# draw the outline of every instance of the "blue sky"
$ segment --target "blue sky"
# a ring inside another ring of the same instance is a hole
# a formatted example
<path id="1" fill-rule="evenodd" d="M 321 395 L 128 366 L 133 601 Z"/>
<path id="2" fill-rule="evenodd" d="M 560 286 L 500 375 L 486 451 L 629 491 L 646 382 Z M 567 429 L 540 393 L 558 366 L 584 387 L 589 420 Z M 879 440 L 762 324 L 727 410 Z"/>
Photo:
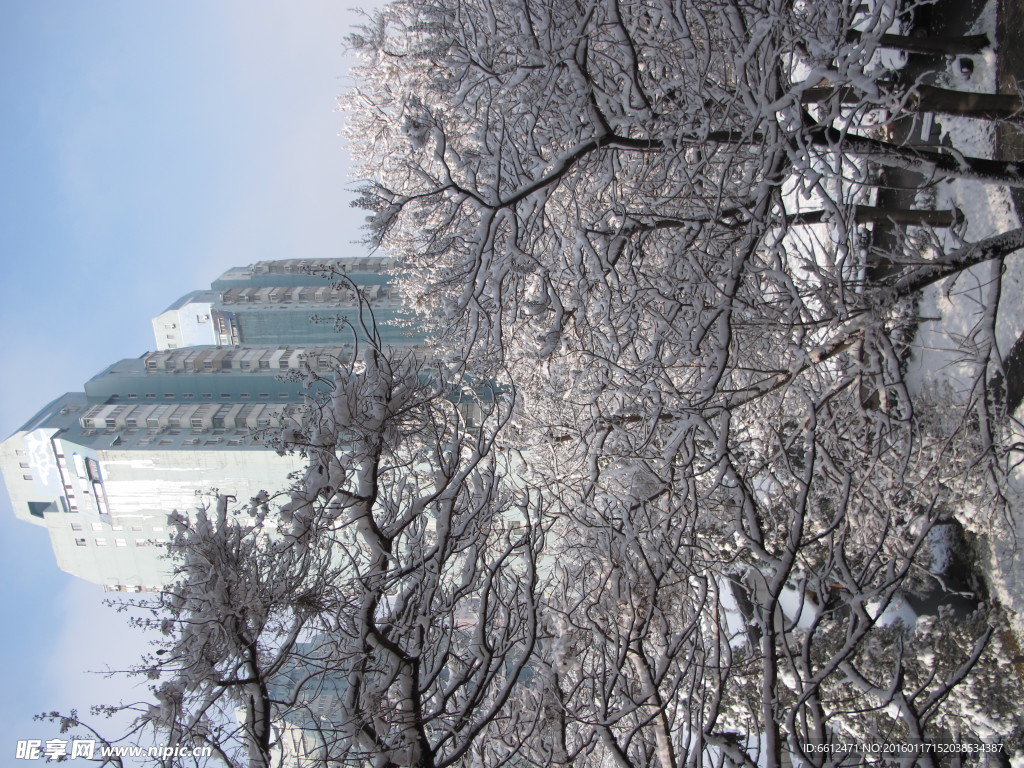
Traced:
<path id="1" fill-rule="evenodd" d="M 0 306 L 0 430 L 5 438 L 54 397 L 73 389 L 114 361 L 153 349 L 149 320 L 186 291 L 206 286 L 227 267 L 273 258 L 359 255 L 360 213 L 349 209 L 350 190 L 335 98 L 348 87 L 342 39 L 358 16 L 344 1 L 204 0 L 0 0 Z M 83 670 L 128 665 L 143 645 L 117 615 L 101 606 L 103 591 L 58 572 L 44 531 L 14 520 L 5 494 L 0 494 L 0 598 L 6 625 L 0 636 L 3 692 L 0 696 L 0 757 L 14 754 L 16 739 L 57 737 L 55 727 L 30 723 L 34 712 L 108 701 L 122 692 Z"/>

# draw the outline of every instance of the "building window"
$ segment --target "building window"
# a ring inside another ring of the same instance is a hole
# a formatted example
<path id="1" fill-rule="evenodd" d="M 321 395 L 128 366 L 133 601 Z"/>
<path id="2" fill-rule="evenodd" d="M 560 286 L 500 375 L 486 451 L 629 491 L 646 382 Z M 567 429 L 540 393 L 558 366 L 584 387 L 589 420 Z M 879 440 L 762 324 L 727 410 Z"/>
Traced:
<path id="1" fill-rule="evenodd" d="M 116 538 L 115 541 L 115 546 L 120 547 L 126 547 L 127 545 L 127 540 L 122 538 Z"/>
<path id="2" fill-rule="evenodd" d="M 75 541 L 76 545 L 82 547 L 87 546 L 87 540 L 84 538 L 76 538 Z"/>
<path id="3" fill-rule="evenodd" d="M 70 524 L 73 531 L 82 531 L 84 526 L 80 523 L 74 522 Z"/>
<path id="4" fill-rule="evenodd" d="M 202 399 L 212 399 L 212 393 L 202 393 L 201 395 Z"/>
<path id="5" fill-rule="evenodd" d="M 137 399 L 138 397 L 137 393 L 130 393 L 127 395 L 128 399 Z"/>
<path id="6" fill-rule="evenodd" d="M 23 479 L 29 481 L 33 480 L 33 476 L 30 474 L 23 474 Z"/>
<path id="7" fill-rule="evenodd" d="M 95 540 L 95 545 L 99 547 L 107 546 L 107 542 L 106 538 L 101 537 L 97 537 Z"/>
<path id="8" fill-rule="evenodd" d="M 156 398 L 156 394 L 154 393 L 146 393 L 144 398 L 150 399 L 154 399 Z"/>

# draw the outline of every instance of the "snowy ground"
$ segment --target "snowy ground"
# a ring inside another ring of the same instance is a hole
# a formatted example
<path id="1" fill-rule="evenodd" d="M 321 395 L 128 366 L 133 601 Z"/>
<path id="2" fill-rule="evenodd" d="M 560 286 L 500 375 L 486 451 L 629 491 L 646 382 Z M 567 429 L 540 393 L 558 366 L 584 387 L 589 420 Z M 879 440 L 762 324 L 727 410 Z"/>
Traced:
<path id="1" fill-rule="evenodd" d="M 1001 262 L 986 263 L 924 291 L 919 306 L 920 326 L 907 373 L 912 393 L 919 394 L 929 387 L 949 387 L 957 398 L 967 399 L 977 377 L 978 361 L 993 344 L 1002 360 L 1024 329 L 1024 255 L 1018 253 Z M 1024 536 L 1024 511 L 1018 501 L 1011 500 L 1011 520 L 973 519 L 969 510 L 963 510 L 967 527 L 982 535 L 988 546 L 987 561 L 982 564 L 995 597 L 1010 613 L 1018 636 L 1024 636 L 1024 547 L 1018 545 L 1018 537 Z M 939 183 L 934 191 L 936 209 L 958 208 L 966 215 L 966 225 L 955 234 L 940 234 L 946 247 L 957 246 L 956 238 L 971 242 L 1021 226 L 1007 188 L 959 180 Z M 984 121 L 937 115 L 941 130 L 957 149 L 969 155 L 993 157 L 995 147 L 995 128 Z M 947 87 L 973 91 L 995 92 L 997 75 L 995 53 L 973 57 L 974 71 L 966 74 L 952 62 L 943 84 Z M 974 32 L 986 32 L 995 40 L 995 1 L 991 1 Z M 1024 468 L 1018 467 L 1010 480 L 1018 492 L 1024 491 Z M 1019 421 L 1010 426 L 1012 442 L 1024 439 Z"/>

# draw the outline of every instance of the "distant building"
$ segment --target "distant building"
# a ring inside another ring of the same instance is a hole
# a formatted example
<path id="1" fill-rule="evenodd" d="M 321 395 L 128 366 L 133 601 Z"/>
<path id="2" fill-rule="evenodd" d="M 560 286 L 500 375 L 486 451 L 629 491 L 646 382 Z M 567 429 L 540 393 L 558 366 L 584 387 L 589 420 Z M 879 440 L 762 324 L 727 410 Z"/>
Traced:
<path id="1" fill-rule="evenodd" d="M 348 687 L 347 670 L 340 668 L 331 643 L 321 644 L 324 636 L 314 636 L 310 641 L 297 643 L 291 650 L 288 658 L 266 688 L 274 701 L 283 702 L 279 711 L 283 715 L 278 721 L 280 752 L 283 758 L 282 764 L 302 768 L 323 766 L 337 750 L 337 745 L 345 741 L 346 733 L 344 698 Z"/>
<path id="2" fill-rule="evenodd" d="M 259 262 L 253 265 L 229 270 L 213 283 L 210 290 L 195 291 L 181 298 L 152 321 L 158 350 L 201 345 L 337 344 L 340 329 L 360 329 L 359 304 L 353 291 L 329 280 L 312 280 L 308 271 L 334 268 L 340 275 L 361 287 L 372 305 L 374 317 L 385 344 L 400 346 L 407 344 L 410 336 L 402 324 L 401 304 L 385 272 L 391 260 L 381 258 L 352 258 L 336 260 L 283 260 Z"/>
<path id="3" fill-rule="evenodd" d="M 276 260 L 229 270 L 207 290 L 189 293 L 153 320 L 158 351 L 114 364 L 86 383 L 83 392 L 68 393 L 47 406 L 0 446 L 0 467 L 17 517 L 48 529 L 58 565 L 67 572 L 115 591 L 157 590 L 169 578 L 168 563 L 159 557 L 168 538 L 167 517 L 170 512 L 190 510 L 211 500 L 204 494 L 214 488 L 244 501 L 262 490 L 274 491 L 286 488 L 288 475 L 300 466 L 297 457 L 281 457 L 262 443 L 259 432 L 280 426 L 290 411 L 302 403 L 301 371 L 332 371 L 338 361 L 350 361 L 361 333 L 358 299 L 350 288 L 310 274 L 305 270 L 335 266 L 368 294 L 383 342 L 396 347 L 417 345 L 422 339 L 401 324 L 400 306 L 385 276 L 387 259 L 345 259 L 325 261 Z"/>

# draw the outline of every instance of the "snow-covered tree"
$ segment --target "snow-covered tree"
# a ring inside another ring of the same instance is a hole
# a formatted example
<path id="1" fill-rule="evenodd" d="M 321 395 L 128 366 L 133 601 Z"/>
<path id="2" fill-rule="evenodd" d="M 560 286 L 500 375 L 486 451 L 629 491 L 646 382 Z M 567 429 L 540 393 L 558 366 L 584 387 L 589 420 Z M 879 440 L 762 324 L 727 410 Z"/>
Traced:
<path id="1" fill-rule="evenodd" d="M 881 130 L 892 114 L 941 99 L 929 88 L 896 87 L 876 55 L 898 17 L 893 3 L 669 2 L 415 0 L 386 6 L 351 42 L 367 59 L 349 106 L 364 161 L 370 242 L 402 257 L 412 275 L 409 297 L 447 339 L 453 371 L 509 375 L 520 394 L 511 434 L 529 447 L 523 474 L 552 495 L 554 583 L 545 593 L 542 692 L 557 724 L 530 758 L 632 765 L 728 762 L 777 765 L 809 744 L 851 738 L 877 712 L 909 728 L 906 738 L 931 738 L 934 707 L 918 710 L 923 690 L 903 692 L 904 664 L 897 657 L 884 685 L 855 688 L 855 660 L 893 631 L 887 618 L 923 568 L 931 527 L 964 508 L 981 509 L 994 520 L 1006 505 L 1008 455 L 979 368 L 977 395 L 957 410 L 951 434 L 928 430 L 929 404 L 914 399 L 904 381 L 904 361 L 916 326 L 915 301 L 925 287 L 1021 248 L 1021 229 L 996 232 L 978 241 L 889 256 L 893 269 L 871 271 L 865 257 L 863 224 L 887 219 L 869 206 L 879 167 L 1019 187 L 1021 165 L 891 142 Z M 954 225 L 960 217 L 914 219 L 892 213 L 893 224 Z M 938 708 L 961 680 L 952 672 L 936 680 Z"/>
<path id="2" fill-rule="evenodd" d="M 481 748 L 491 754 L 511 754 L 535 723 L 536 711 L 517 690 L 528 677 L 537 637 L 538 563 L 544 537 L 541 494 L 514 477 L 515 455 L 499 450 L 494 439 L 508 417 L 508 397 L 495 382 L 473 386 L 443 383 L 418 352 L 401 356 L 381 348 L 371 326 L 357 356 L 330 375 L 310 374 L 308 402 L 276 440 L 280 451 L 301 451 L 309 462 L 291 489 L 239 504 L 222 495 L 210 509 L 172 519 L 178 532 L 169 546 L 177 578 L 157 598 L 136 603 L 149 613 L 140 622 L 159 633 L 158 649 L 132 671 L 152 681 L 153 703 L 125 707 L 137 715 L 130 736 L 137 744 L 145 731 L 171 745 L 212 746 L 211 765 L 252 766 L 305 765 L 443 766 L 471 764 Z"/>
<path id="3" fill-rule="evenodd" d="M 167 642 L 142 670 L 159 676 L 160 705 L 143 719 L 178 738 L 205 738 L 216 710 L 240 709 L 239 723 L 210 737 L 256 765 L 274 760 L 282 722 L 315 736 L 315 758 L 328 765 L 762 766 L 838 764 L 834 755 L 808 747 L 871 740 L 991 739 L 1013 726 L 1006 706 L 1020 691 L 1012 677 L 987 704 L 976 686 L 992 679 L 1003 625 L 994 605 L 949 633 L 947 614 L 914 626 L 905 603 L 922 584 L 938 583 L 934 529 L 969 510 L 995 522 L 1015 493 L 1007 470 L 1014 458 L 986 385 L 992 350 L 984 348 L 968 401 L 910 391 L 904 369 L 922 290 L 987 262 L 997 263 L 1024 245 L 1024 230 L 1010 229 L 964 242 L 962 211 L 881 211 L 871 201 L 880 167 L 1020 187 L 1022 164 L 894 143 L 882 131 L 891 114 L 939 98 L 932 90 L 895 85 L 876 52 L 896 42 L 897 4 L 766 0 L 398 0 L 374 14 L 350 43 L 366 58 L 348 105 L 366 178 L 362 190 L 371 243 L 402 258 L 405 292 L 439 342 L 431 362 L 387 355 L 369 328 L 360 354 L 310 389 L 309 408 L 280 435 L 279 449 L 303 451 L 310 466 L 284 496 L 256 498 L 233 523 L 226 509 L 181 521 L 182 580 L 165 596 Z M 887 254 L 891 269 L 872 269 L 865 255 L 865 225 L 900 228 L 916 250 Z"/>
<path id="4" fill-rule="evenodd" d="M 343 691 L 324 720 L 334 728 L 334 741 L 325 746 L 327 756 L 342 764 L 443 766 L 462 762 L 480 741 L 512 750 L 522 728 L 529 729 L 534 713 L 509 709 L 510 698 L 527 671 L 536 638 L 538 561 L 543 530 L 535 494 L 515 480 L 513 457 L 496 449 L 495 436 L 507 417 L 507 403 L 496 382 L 473 389 L 444 384 L 413 356 L 399 364 L 371 345 L 353 370 L 337 373 L 330 393 L 283 437 L 283 448 L 304 450 L 311 464 L 289 502 L 279 509 L 285 540 L 327 537 L 330 553 L 343 562 L 343 575 L 328 591 L 344 594 L 344 605 L 328 615 L 319 646 L 330 645 L 334 670 L 344 675 Z"/>

